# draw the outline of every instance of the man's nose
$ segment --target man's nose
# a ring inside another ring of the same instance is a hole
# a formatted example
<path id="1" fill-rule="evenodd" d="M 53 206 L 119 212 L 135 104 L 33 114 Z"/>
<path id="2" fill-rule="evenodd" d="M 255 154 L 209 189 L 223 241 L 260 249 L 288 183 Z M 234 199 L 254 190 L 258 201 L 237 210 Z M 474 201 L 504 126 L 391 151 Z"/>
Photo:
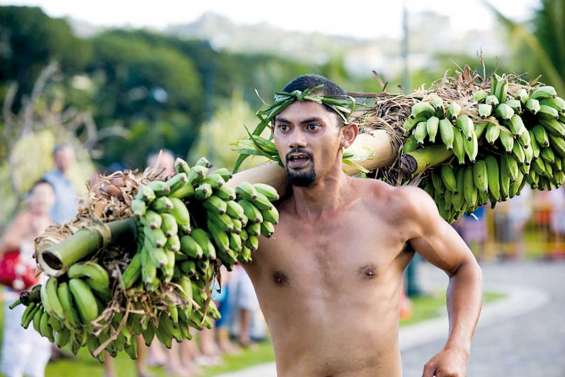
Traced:
<path id="1" fill-rule="evenodd" d="M 302 132 L 298 131 L 294 132 L 293 133 L 290 140 L 289 146 L 291 149 L 298 148 L 303 148 L 307 146 L 306 140 Z"/>

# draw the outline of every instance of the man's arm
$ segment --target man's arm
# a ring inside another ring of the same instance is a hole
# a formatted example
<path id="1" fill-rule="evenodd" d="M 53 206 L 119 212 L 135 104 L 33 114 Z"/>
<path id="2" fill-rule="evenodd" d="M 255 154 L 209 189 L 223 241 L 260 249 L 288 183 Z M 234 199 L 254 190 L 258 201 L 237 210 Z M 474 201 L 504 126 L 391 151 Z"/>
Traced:
<path id="1" fill-rule="evenodd" d="M 409 240 L 412 247 L 426 259 L 446 272 L 450 279 L 447 294 L 447 304 L 449 319 L 449 336 L 443 351 L 427 363 L 424 372 L 424 377 L 432 377 L 435 373 L 441 376 L 464 376 L 471 346 L 471 341 L 479 317 L 482 304 L 482 275 L 481 270 L 473 254 L 466 244 L 457 233 L 439 214 L 435 203 L 429 195 L 422 190 L 414 187 L 406 187 L 401 189 L 406 200 L 408 218 L 411 223 L 410 227 L 415 236 Z"/>

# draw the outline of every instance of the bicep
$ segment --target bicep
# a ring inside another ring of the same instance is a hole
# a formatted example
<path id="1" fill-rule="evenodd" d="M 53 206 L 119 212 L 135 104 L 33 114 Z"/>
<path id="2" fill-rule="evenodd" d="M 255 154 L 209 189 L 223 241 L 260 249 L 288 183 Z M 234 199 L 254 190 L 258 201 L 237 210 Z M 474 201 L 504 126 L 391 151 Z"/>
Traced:
<path id="1" fill-rule="evenodd" d="M 419 236 L 409 240 L 410 245 L 423 257 L 431 263 L 445 271 L 450 276 L 456 271 L 459 266 L 469 258 L 473 258 L 472 253 L 464 241 L 455 230 L 455 229 L 444 220 L 440 218 L 433 222 L 433 229 L 430 229 L 425 233 Z M 427 227 L 432 228 L 432 226 Z"/>
<path id="2" fill-rule="evenodd" d="M 464 241 L 450 224 L 445 221 L 440 215 L 436 205 L 432 198 L 422 190 L 412 188 L 407 192 L 410 217 L 414 231 L 414 236 L 409 239 L 410 245 L 421 255 L 431 263 L 445 271 L 450 276 L 466 261 L 470 258 L 474 258 L 472 253 Z"/>

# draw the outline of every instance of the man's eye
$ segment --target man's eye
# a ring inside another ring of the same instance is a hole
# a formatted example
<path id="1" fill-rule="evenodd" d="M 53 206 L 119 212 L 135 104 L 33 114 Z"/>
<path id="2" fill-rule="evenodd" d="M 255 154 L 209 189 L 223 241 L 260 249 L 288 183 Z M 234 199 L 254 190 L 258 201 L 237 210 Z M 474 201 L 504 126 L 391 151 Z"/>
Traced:
<path id="1" fill-rule="evenodd" d="M 316 123 L 308 123 L 306 127 L 308 131 L 316 131 L 319 127 L 320 126 Z"/>
<path id="2" fill-rule="evenodd" d="M 284 124 L 280 124 L 276 127 L 280 130 L 278 131 L 284 132 L 288 131 L 289 128 L 288 125 Z"/>

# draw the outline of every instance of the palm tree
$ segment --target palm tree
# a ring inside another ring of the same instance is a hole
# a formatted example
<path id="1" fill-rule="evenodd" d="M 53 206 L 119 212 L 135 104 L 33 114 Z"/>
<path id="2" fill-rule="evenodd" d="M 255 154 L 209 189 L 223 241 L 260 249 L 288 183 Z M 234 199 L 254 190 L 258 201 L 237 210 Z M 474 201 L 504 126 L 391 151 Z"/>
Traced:
<path id="1" fill-rule="evenodd" d="M 544 82 L 553 85 L 559 93 L 565 93 L 565 0 L 541 0 L 539 8 L 535 12 L 530 23 L 525 24 L 514 21 L 503 14 L 494 6 L 487 1 L 483 2 L 494 14 L 507 33 L 512 48 L 517 58 L 518 69 L 528 72 L 531 79 L 541 73 Z M 524 60 L 524 55 L 532 58 Z"/>

